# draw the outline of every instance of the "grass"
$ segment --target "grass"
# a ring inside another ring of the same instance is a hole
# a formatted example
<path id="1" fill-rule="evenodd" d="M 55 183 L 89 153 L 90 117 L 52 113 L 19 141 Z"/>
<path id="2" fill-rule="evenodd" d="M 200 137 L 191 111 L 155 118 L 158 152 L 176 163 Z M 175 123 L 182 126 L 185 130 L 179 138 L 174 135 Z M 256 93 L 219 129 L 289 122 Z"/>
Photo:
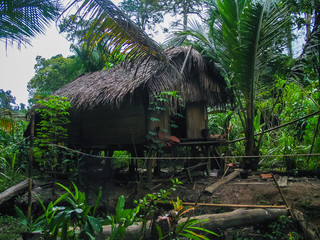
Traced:
<path id="1" fill-rule="evenodd" d="M 27 179 L 27 176 L 24 174 L 22 174 L 17 172 L 13 175 L 15 176 L 10 176 L 10 179 L 8 179 L 2 176 L 0 176 L 0 193 L 17 184 L 21 182 L 26 179 Z"/>
<path id="2" fill-rule="evenodd" d="M 23 239 L 21 238 L 21 234 L 24 230 L 25 231 L 24 227 L 21 223 L 21 221 L 19 218 L 15 218 L 11 216 L 4 215 L 0 215 L 0 240 L 9 240 L 7 239 L 14 240 Z"/>
<path id="3" fill-rule="evenodd" d="M 21 233 L 25 231 L 24 227 L 19 218 L 16 218 L 11 216 L 5 215 L 1 215 L 0 213 L 0 240 L 21 240 Z M 13 170 L 9 168 L 3 168 L 1 169 L 5 171 L 1 171 L 0 178 L 0 193 L 6 190 L 12 186 L 26 179 L 26 175 L 17 170 Z"/>

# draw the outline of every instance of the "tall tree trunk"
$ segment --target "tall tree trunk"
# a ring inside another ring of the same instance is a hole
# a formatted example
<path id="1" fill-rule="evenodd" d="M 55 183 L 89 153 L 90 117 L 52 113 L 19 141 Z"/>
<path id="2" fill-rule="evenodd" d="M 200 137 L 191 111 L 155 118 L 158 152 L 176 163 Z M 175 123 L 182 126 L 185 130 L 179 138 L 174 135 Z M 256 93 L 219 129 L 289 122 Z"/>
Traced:
<path id="1" fill-rule="evenodd" d="M 310 35 L 311 31 L 311 18 L 312 20 L 311 14 L 307 13 L 305 13 L 305 17 L 306 25 L 305 23 L 306 31 L 306 39 L 308 39 Z"/>
<path id="2" fill-rule="evenodd" d="M 288 53 L 291 59 L 292 57 L 293 59 L 293 54 L 292 43 L 293 39 L 292 34 L 291 22 L 287 24 L 286 29 L 287 42 L 286 45 Z"/>
<path id="3" fill-rule="evenodd" d="M 188 16 L 188 8 L 187 1 L 183 1 L 183 27 L 184 31 L 187 30 Z"/>
<path id="4" fill-rule="evenodd" d="M 256 155 L 256 151 L 254 133 L 254 110 L 253 105 L 250 100 L 247 104 L 246 111 L 247 111 L 246 122 L 245 135 L 246 139 L 245 146 L 245 155 L 248 156 L 254 156 Z M 257 158 L 252 157 L 254 158 L 247 158 L 243 159 L 245 169 L 249 169 L 256 170 L 257 168 Z"/>
<path id="5" fill-rule="evenodd" d="M 315 20 L 315 26 L 314 26 L 317 30 L 316 29 L 317 34 L 318 44 L 318 61 L 320 61 L 320 5 L 319 1 L 315 1 L 315 14 L 314 12 Z M 320 66 L 318 63 L 317 66 L 318 74 L 318 78 L 319 90 L 320 88 Z M 319 105 L 320 103 L 320 95 L 319 97 Z"/>

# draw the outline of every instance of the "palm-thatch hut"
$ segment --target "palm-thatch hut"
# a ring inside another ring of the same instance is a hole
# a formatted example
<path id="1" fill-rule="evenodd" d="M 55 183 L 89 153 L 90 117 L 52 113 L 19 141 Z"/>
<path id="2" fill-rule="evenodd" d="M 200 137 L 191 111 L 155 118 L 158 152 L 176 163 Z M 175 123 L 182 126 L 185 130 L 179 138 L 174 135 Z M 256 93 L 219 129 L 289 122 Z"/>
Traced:
<path id="1" fill-rule="evenodd" d="M 226 83 L 214 65 L 206 62 L 200 53 L 190 47 L 176 47 L 165 50 L 170 61 L 161 63 L 150 58 L 146 58 L 138 62 L 120 64 L 114 68 L 91 73 L 81 76 L 72 82 L 60 88 L 54 95 L 68 97 L 72 107 L 70 114 L 71 123 L 68 128 L 69 132 L 68 145 L 83 149 L 98 149 L 103 150 L 126 149 L 134 153 L 133 149 L 142 149 L 145 144 L 148 131 L 160 127 L 166 129 L 178 138 L 201 138 L 201 130 L 207 128 L 207 106 L 215 107 L 224 106 L 229 100 L 229 95 Z M 162 112 L 156 117 L 161 120 L 155 123 L 149 119 L 156 113 L 149 110 L 150 103 L 154 100 L 154 96 L 164 91 L 174 91 L 178 91 L 184 102 L 184 108 L 180 110 L 176 101 L 170 102 L 170 107 L 184 113 L 184 118 L 177 121 L 178 129 L 170 129 L 169 122 L 173 116 L 167 111 Z"/>

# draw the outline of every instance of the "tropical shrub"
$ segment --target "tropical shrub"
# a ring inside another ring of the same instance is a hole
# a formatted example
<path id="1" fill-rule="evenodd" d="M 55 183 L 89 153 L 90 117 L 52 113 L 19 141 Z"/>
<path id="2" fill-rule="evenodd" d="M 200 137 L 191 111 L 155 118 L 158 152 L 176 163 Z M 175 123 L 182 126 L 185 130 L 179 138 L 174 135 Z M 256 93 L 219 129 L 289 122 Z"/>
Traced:
<path id="1" fill-rule="evenodd" d="M 7 131 L 0 129 L 0 188 L 0 192 L 1 192 L 25 179 L 25 175 L 28 163 L 28 153 L 29 147 L 24 140 L 23 135 L 24 131 L 26 128 L 26 123 L 23 121 L 17 121 L 13 120 L 11 130 Z"/>
<path id="2" fill-rule="evenodd" d="M 136 217 L 140 209 L 140 207 L 139 206 L 135 208 L 131 209 L 126 209 L 124 208 L 125 202 L 125 197 L 121 195 L 118 199 L 118 202 L 116 208 L 116 214 L 115 216 L 109 215 L 105 221 L 103 221 L 104 226 L 105 225 L 111 225 L 111 233 L 107 238 L 107 239 L 114 240 L 120 240 L 124 238 L 126 231 L 127 228 L 135 223 L 136 223 L 137 218 Z"/>
<path id="3" fill-rule="evenodd" d="M 162 221 L 166 221 L 168 225 L 168 231 L 164 237 L 161 229 L 157 224 L 158 235 L 159 233 L 159 239 L 179 239 L 180 237 L 184 238 L 197 240 L 200 239 L 208 240 L 211 239 L 202 234 L 197 233 L 200 232 L 214 235 L 218 237 L 219 235 L 201 226 L 202 222 L 208 221 L 208 219 L 200 220 L 188 217 L 185 222 L 179 223 L 180 220 L 190 211 L 194 210 L 194 207 L 187 207 L 183 206 L 183 202 L 177 196 L 177 202 L 173 202 L 172 200 L 173 210 L 163 216 L 159 216 L 157 222 Z"/>
<path id="4" fill-rule="evenodd" d="M 63 145 L 63 140 L 67 138 L 68 136 L 66 125 L 70 123 L 68 110 L 71 106 L 69 101 L 65 97 L 53 96 L 49 96 L 48 98 L 37 101 L 41 106 L 34 111 L 38 112 L 41 120 L 37 125 L 37 137 L 35 141 L 36 146 L 34 149 L 34 154 L 37 161 L 45 168 L 49 167 L 50 171 L 59 166 L 62 171 L 63 169 L 63 160 L 59 162 L 59 155 L 63 156 L 69 154 L 66 152 L 62 152 L 62 150 L 56 147 L 59 145 Z"/>
<path id="5" fill-rule="evenodd" d="M 102 227 L 101 220 L 95 217 L 97 208 L 101 197 L 101 187 L 96 202 L 93 208 L 87 203 L 85 193 L 78 190 L 77 186 L 72 182 L 74 190 L 72 193 L 72 191 L 64 185 L 56 183 L 67 192 L 62 195 L 54 202 L 50 202 L 46 208 L 42 200 L 38 196 L 38 199 L 45 213 L 39 218 L 42 218 L 41 223 L 43 227 L 43 235 L 44 239 L 53 240 L 60 238 L 61 239 L 95 239 L 95 234 L 99 236 L 102 232 Z M 57 205 L 60 203 L 68 204 L 68 206 Z"/>

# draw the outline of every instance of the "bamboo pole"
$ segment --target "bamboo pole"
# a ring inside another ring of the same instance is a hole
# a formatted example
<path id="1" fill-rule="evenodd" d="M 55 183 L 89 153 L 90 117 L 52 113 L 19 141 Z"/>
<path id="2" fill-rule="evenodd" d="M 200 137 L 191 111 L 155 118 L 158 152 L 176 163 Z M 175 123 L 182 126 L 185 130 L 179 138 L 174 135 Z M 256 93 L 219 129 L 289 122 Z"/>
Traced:
<path id="1" fill-rule="evenodd" d="M 239 208 L 268 208 L 283 209 L 287 209 L 287 207 L 283 205 L 251 205 L 233 204 L 222 204 L 204 203 L 197 203 L 197 206 L 201 206 L 218 207 L 222 207 Z M 195 204 L 196 203 L 187 202 L 183 202 L 183 205 L 189 205 L 194 206 Z"/>
<path id="2" fill-rule="evenodd" d="M 320 116 L 319 114 L 318 119 L 316 126 L 315 131 L 313 138 L 312 144 L 310 148 L 309 153 L 310 154 L 312 154 L 313 149 L 315 142 L 318 131 L 320 120 Z M 309 154 L 308 157 L 306 162 L 307 162 L 308 165 L 311 156 Z"/>
<path id="3" fill-rule="evenodd" d="M 185 67 L 190 55 L 192 48 L 192 46 L 190 46 L 187 53 L 186 57 L 183 63 L 182 67 L 180 71 L 180 74 L 183 74 Z"/>
<path id="4" fill-rule="evenodd" d="M 277 181 L 274 176 L 274 174 L 272 174 L 272 177 L 279 192 L 283 201 L 287 207 L 289 211 L 290 215 L 295 223 L 296 223 L 296 218 L 285 197 Z"/>
<path id="5" fill-rule="evenodd" d="M 32 109 L 31 111 L 31 115 L 30 134 L 30 139 L 29 158 L 28 177 L 28 211 L 27 216 L 29 224 L 31 224 L 31 217 L 32 199 L 32 179 L 33 163 L 33 159 L 34 155 L 33 152 L 34 142 L 35 124 L 35 113 Z"/>
<path id="6" fill-rule="evenodd" d="M 277 126 L 266 130 L 262 132 L 257 133 L 253 136 L 257 136 L 262 134 L 265 133 L 275 130 L 276 130 L 283 127 L 290 125 L 298 121 L 308 118 L 317 114 L 320 113 L 319 109 L 318 111 L 315 112 L 307 115 L 298 119 L 292 121 L 284 124 L 282 125 Z M 245 140 L 247 138 L 239 138 L 241 139 L 232 140 L 234 141 L 229 141 L 229 145 L 230 143 L 234 143 L 236 142 Z"/>

